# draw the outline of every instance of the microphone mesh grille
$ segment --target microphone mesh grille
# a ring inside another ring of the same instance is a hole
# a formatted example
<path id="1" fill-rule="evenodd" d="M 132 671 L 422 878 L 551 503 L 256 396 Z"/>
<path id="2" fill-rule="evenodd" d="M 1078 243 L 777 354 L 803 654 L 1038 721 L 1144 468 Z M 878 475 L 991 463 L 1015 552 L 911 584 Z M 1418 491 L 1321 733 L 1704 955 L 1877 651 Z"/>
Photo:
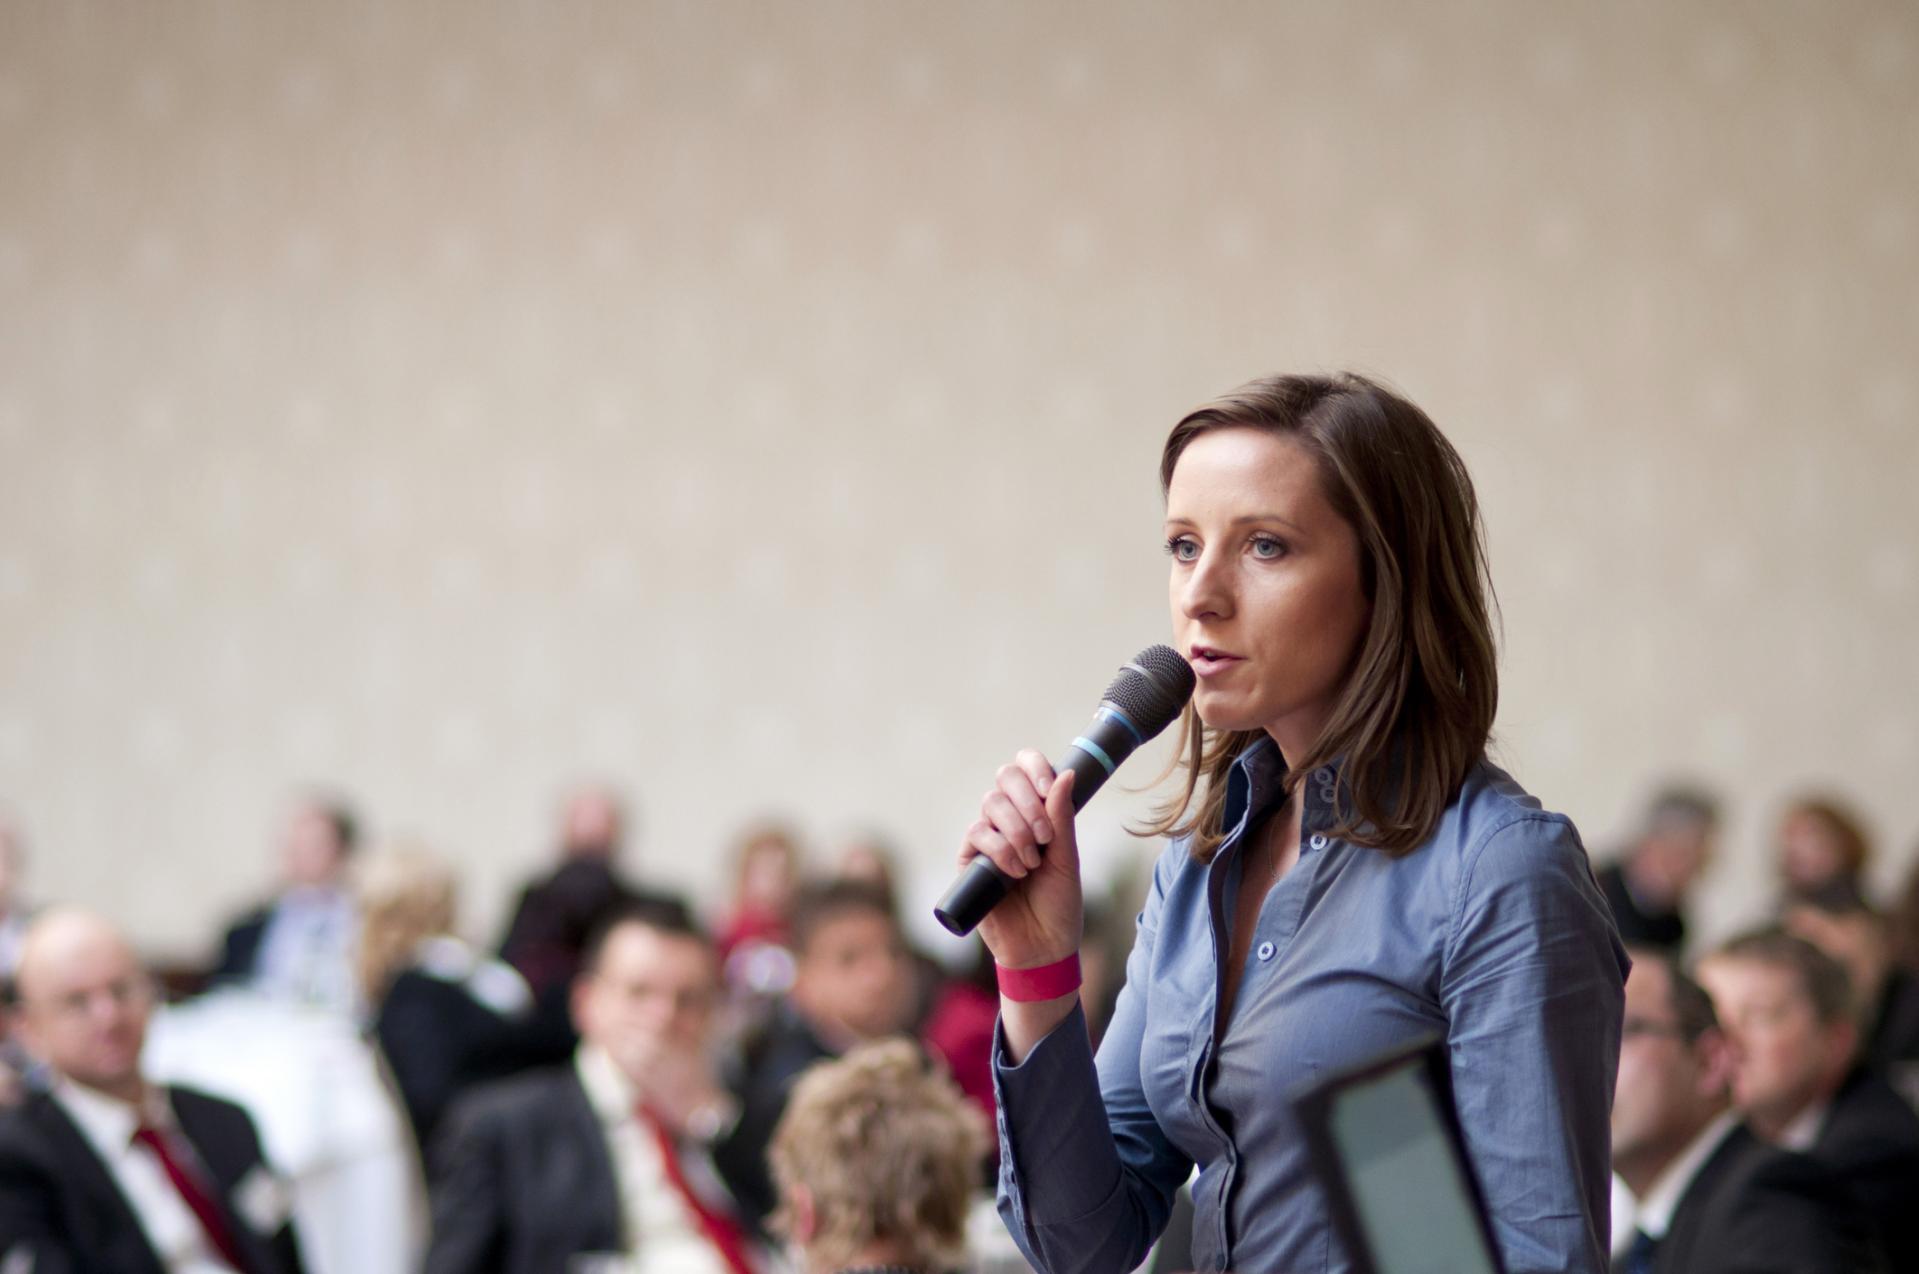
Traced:
<path id="1" fill-rule="evenodd" d="M 1154 737 L 1166 728 L 1180 713 L 1192 695 L 1196 679 L 1190 665 L 1167 645 L 1154 645 L 1142 651 L 1118 673 L 1104 694 L 1103 701 L 1111 702 L 1138 728 L 1144 738 Z"/>

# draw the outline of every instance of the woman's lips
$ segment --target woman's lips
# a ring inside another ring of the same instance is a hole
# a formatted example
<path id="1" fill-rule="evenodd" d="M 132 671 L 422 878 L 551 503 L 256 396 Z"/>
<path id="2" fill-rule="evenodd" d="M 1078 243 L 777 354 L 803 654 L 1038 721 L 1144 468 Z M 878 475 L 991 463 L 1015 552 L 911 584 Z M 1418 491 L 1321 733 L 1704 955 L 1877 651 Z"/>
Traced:
<path id="1" fill-rule="evenodd" d="M 1204 678 L 1216 676 L 1244 662 L 1243 658 L 1210 647 L 1198 646 L 1193 648 L 1189 654 L 1189 661 L 1197 676 Z"/>

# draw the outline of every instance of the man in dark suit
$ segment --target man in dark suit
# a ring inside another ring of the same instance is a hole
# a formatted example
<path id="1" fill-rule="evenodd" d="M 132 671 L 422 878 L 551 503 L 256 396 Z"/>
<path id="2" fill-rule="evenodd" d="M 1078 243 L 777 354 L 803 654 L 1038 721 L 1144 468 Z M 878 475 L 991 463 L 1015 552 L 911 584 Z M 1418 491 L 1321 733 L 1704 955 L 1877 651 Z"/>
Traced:
<path id="1" fill-rule="evenodd" d="M 349 862 L 358 842 L 358 824 L 348 806 L 336 799 L 315 797 L 297 805 L 289 821 L 282 846 L 280 891 L 271 901 L 238 917 L 226 931 L 215 979 L 243 982 L 267 993 L 348 1010 L 353 1004 L 355 992 L 352 969 L 358 926 L 357 908 L 348 879 Z"/>
<path id="2" fill-rule="evenodd" d="M 837 880 L 807 887 L 794 904 L 791 921 L 796 977 L 790 994 L 744 1043 L 738 1086 L 743 1104 L 739 1136 L 750 1148 L 739 1184 L 740 1200 L 757 1223 L 764 1220 L 778 1202 L 765 1156 L 795 1080 L 813 1064 L 839 1056 L 855 1045 L 910 1031 L 916 1007 L 916 972 L 888 890 L 867 881 Z"/>
<path id="3" fill-rule="evenodd" d="M 1919 1114 L 1882 1079 L 1859 1065 L 1857 1006 L 1844 968 L 1812 944 L 1779 930 L 1764 930 L 1735 938 L 1701 962 L 1700 975 L 1739 1050 L 1733 1085 L 1734 1102 L 1756 1134 L 1776 1145 L 1804 1153 L 1851 1190 L 1874 1224 L 1893 1269 L 1919 1270 Z"/>
<path id="4" fill-rule="evenodd" d="M 454 1106 L 433 1154 L 433 1239 L 425 1266 L 429 1274 L 565 1274 L 585 1254 L 617 1257 L 644 1274 L 752 1274 L 761 1267 L 759 1253 L 726 1183 L 741 1167 L 737 1102 L 719 1084 L 708 1056 L 720 973 L 713 947 L 681 904 L 641 899 L 614 913 L 588 945 L 571 1001 L 582 1043 L 570 1064 L 479 1089 Z"/>
<path id="5" fill-rule="evenodd" d="M 1685 940 L 1685 896 L 1710 859 L 1718 818 L 1717 802 L 1704 792 L 1680 786 L 1660 791 L 1651 802 L 1638 836 L 1615 861 L 1596 869 L 1595 876 L 1612 911 L 1622 941 L 1630 946 L 1642 946 L 1677 954 Z"/>
<path id="6" fill-rule="evenodd" d="M 1614 1259 L 1615 1274 L 1857 1274 L 1884 1268 L 1851 1198 L 1806 1158 L 1769 1148 L 1746 1130 L 1729 1107 L 1728 1087 L 1735 1062 L 1730 1044 L 1717 1025 L 1711 1000 L 1667 956 L 1641 948 L 1633 953 L 1634 965 L 1627 983 L 1620 1063 L 1612 1119 L 1614 1170 L 1634 1197 L 1634 1237 Z"/>
<path id="7" fill-rule="evenodd" d="M 290 1218 L 291 1189 L 266 1166 L 252 1121 L 239 1106 L 188 1089 L 148 1084 L 138 1068 L 151 1002 L 151 988 L 128 944 L 106 921 L 81 911 L 64 909 L 46 912 L 31 925 L 16 969 L 17 1022 L 23 1042 L 52 1075 L 49 1085 L 0 1118 L 0 1270 L 27 1269 L 39 1274 L 214 1274 L 300 1274 L 303 1268 Z"/>

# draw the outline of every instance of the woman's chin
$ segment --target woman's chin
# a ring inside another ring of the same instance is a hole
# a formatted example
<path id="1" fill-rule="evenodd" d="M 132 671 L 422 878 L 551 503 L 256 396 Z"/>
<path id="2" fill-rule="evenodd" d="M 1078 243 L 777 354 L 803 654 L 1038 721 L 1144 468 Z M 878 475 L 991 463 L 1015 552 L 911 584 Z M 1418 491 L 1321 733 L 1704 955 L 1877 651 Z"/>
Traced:
<path id="1" fill-rule="evenodd" d="M 1254 714 L 1247 712 L 1243 706 L 1215 701 L 1209 702 L 1196 695 L 1193 701 L 1195 712 L 1201 722 L 1208 730 L 1218 733 L 1253 732 L 1263 728 L 1262 724 Z"/>

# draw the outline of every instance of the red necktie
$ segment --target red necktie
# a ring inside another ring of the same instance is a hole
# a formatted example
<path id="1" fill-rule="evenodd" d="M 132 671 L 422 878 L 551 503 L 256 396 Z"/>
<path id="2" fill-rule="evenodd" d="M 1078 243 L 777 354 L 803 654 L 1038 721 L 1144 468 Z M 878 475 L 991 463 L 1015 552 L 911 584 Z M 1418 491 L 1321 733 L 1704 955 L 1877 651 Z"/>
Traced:
<path id="1" fill-rule="evenodd" d="M 251 1274 L 252 1268 L 240 1253 L 223 1208 L 202 1184 L 195 1173 L 175 1155 L 160 1132 L 152 1127 L 140 1127 L 133 1135 L 133 1142 L 148 1147 L 159 1160 L 168 1178 L 200 1223 L 209 1243 L 225 1262 L 242 1274 Z"/>
<path id="2" fill-rule="evenodd" d="M 680 1164 L 677 1145 L 663 1121 L 642 1104 L 636 1114 L 652 1134 L 660 1153 L 665 1173 L 672 1187 L 696 1217 L 701 1229 L 733 1274 L 758 1274 L 749 1254 L 745 1232 L 731 1216 L 707 1205 L 690 1186 Z"/>

